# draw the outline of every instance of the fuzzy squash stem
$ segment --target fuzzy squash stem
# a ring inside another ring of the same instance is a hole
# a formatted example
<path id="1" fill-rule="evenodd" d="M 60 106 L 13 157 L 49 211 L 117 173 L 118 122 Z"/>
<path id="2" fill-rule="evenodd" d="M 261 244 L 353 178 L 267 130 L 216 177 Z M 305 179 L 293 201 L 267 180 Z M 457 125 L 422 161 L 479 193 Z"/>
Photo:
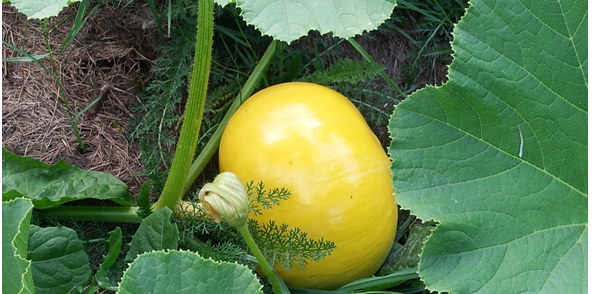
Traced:
<path id="1" fill-rule="evenodd" d="M 214 10 L 214 5 L 213 0 L 199 0 L 198 13 L 198 25 L 196 43 L 196 50 L 194 60 L 194 64 L 190 89 L 180 136 L 169 175 L 160 198 L 153 206 L 153 212 L 165 206 L 167 206 L 174 211 L 177 201 L 181 199 L 184 185 L 188 177 L 199 134 L 206 97 L 212 53 Z"/>

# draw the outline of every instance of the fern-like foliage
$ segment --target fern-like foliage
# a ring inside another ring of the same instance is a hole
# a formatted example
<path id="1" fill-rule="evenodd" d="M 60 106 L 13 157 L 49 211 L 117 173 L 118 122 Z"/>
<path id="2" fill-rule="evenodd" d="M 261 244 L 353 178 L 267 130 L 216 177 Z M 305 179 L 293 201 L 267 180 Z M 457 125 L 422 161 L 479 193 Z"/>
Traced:
<path id="1" fill-rule="evenodd" d="M 280 265 L 287 271 L 295 264 L 303 270 L 310 260 L 316 262 L 330 255 L 333 250 L 336 246 L 334 242 L 329 240 L 325 240 L 322 238 L 315 240 L 309 238 L 307 233 L 296 227 L 291 228 L 285 223 L 278 225 L 272 220 L 260 225 L 255 219 L 248 220 L 249 229 L 258 246 L 266 258 L 273 266 Z"/>
<path id="2" fill-rule="evenodd" d="M 266 190 L 264 185 L 261 181 L 255 185 L 253 181 L 246 184 L 248 194 L 251 199 L 250 205 L 251 211 L 254 215 L 262 215 L 262 209 L 272 209 L 273 206 L 280 205 L 280 201 L 289 199 L 291 192 L 284 188 L 274 188 L 271 190 Z"/>
<path id="3" fill-rule="evenodd" d="M 130 107 L 136 115 L 130 122 L 127 133 L 130 140 L 140 143 L 142 152 L 142 161 L 145 168 L 143 175 L 153 181 L 153 189 L 156 194 L 160 193 L 165 183 L 167 172 L 173 160 L 173 152 L 177 137 L 176 126 L 180 116 L 180 111 L 183 95 L 187 86 L 187 74 L 191 69 L 192 55 L 194 51 L 194 43 L 187 40 L 180 35 L 179 30 L 191 31 L 195 29 L 187 25 L 174 30 L 176 37 L 156 48 L 161 55 L 156 61 L 156 65 L 151 68 L 154 77 L 143 91 L 138 94 L 140 104 L 134 104 Z"/>
<path id="4" fill-rule="evenodd" d="M 248 248 L 236 230 L 223 222 L 217 223 L 209 219 L 199 204 L 198 193 L 194 193 L 190 200 L 193 205 L 183 207 L 186 211 L 176 211 L 176 215 L 182 216 L 174 219 L 180 231 L 180 244 L 207 257 L 211 257 L 216 260 L 244 262 Z M 256 220 L 248 219 L 248 228 L 254 239 L 264 255 L 272 265 L 281 265 L 287 270 L 296 265 L 302 269 L 311 261 L 317 262 L 330 254 L 336 246 L 334 242 L 321 238 L 317 240 L 309 238 L 307 233 L 296 227 L 290 227 L 286 224 L 277 225 L 273 220 L 260 224 Z M 263 210 L 271 209 L 275 206 L 282 205 L 282 200 L 287 200 L 291 194 L 286 188 L 277 188 L 267 189 L 262 182 L 255 184 L 251 182 L 246 184 L 248 193 L 251 200 L 250 205 L 253 215 L 261 215 Z M 242 248 L 244 254 L 242 255 L 238 248 Z M 238 247 L 231 245 L 235 243 Z"/>
<path id="5" fill-rule="evenodd" d="M 368 79 L 373 79 L 384 70 L 384 67 L 376 63 L 371 63 L 361 60 L 342 59 L 337 61 L 331 66 L 325 70 L 317 71 L 300 79 L 300 81 L 306 82 L 310 82 L 324 85 L 332 83 L 345 82 L 353 84 L 366 81 Z"/>
<path id="6" fill-rule="evenodd" d="M 239 262 L 241 263 L 246 260 L 246 253 L 245 249 L 241 246 L 231 242 L 226 242 L 218 244 L 214 244 L 209 240 L 203 243 L 198 243 L 194 246 L 193 250 L 200 255 L 205 258 L 210 258 L 216 261 L 233 262 Z"/>
<path id="7" fill-rule="evenodd" d="M 315 240 L 309 238 L 307 233 L 296 227 L 289 228 L 288 224 L 285 223 L 278 225 L 272 220 L 266 223 L 260 224 L 256 220 L 248 219 L 248 227 L 252 235 L 258 246 L 266 258 L 273 266 L 280 265 L 286 270 L 290 270 L 294 264 L 303 269 L 307 265 L 308 261 L 319 261 L 330 254 L 336 246 L 334 242 L 322 238 Z M 289 199 L 291 193 L 285 188 L 280 188 L 266 189 L 262 182 L 255 184 L 251 182 L 246 184 L 248 193 L 252 199 L 250 203 L 251 211 L 256 215 L 262 215 L 262 209 L 271 209 L 275 206 L 282 205 L 281 201 Z"/>
<path id="8" fill-rule="evenodd" d="M 136 203 L 139 208 L 137 211 L 137 215 L 144 219 L 152 213 L 152 210 L 150 198 L 150 194 L 152 182 L 148 181 L 141 185 L 139 192 L 135 197 Z"/>

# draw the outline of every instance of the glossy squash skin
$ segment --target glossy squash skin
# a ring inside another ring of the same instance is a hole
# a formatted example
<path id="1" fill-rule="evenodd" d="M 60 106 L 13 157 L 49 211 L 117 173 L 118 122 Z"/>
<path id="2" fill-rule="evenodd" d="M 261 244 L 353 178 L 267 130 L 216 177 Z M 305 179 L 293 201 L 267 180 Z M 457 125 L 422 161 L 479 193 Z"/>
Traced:
<path id="1" fill-rule="evenodd" d="M 289 199 L 258 217 L 250 216 L 262 223 L 272 219 L 278 224 L 286 223 L 291 227 L 298 227 L 308 233 L 309 238 L 335 241 L 336 247 L 332 254 L 319 262 L 310 261 L 303 271 L 295 265 L 288 273 L 280 267 L 275 268 L 288 286 L 318 289 L 335 289 L 354 280 L 370 276 L 377 270 L 385 259 L 392 245 L 396 230 L 398 211 L 391 180 L 390 161 L 380 144 L 355 106 L 339 93 L 326 87 L 308 83 L 286 83 L 267 88 L 255 94 L 242 105 L 230 120 L 222 136 L 219 153 L 220 170 L 233 172 L 244 182 L 263 182 L 267 188 L 284 187 L 293 193 Z"/>

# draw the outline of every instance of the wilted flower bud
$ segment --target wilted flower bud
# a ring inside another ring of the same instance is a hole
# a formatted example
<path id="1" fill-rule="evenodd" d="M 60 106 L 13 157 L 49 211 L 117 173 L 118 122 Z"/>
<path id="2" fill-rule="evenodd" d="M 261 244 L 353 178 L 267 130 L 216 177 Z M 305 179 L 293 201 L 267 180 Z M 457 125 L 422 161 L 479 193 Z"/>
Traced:
<path id="1" fill-rule="evenodd" d="M 249 212 L 249 202 L 247 192 L 245 187 L 238 177 L 234 174 L 230 172 L 223 172 L 216 177 L 212 183 L 205 184 L 199 193 L 199 197 L 207 214 L 213 218 L 218 222 L 222 220 L 226 222 L 230 225 L 236 228 L 242 227 L 246 224 Z"/>

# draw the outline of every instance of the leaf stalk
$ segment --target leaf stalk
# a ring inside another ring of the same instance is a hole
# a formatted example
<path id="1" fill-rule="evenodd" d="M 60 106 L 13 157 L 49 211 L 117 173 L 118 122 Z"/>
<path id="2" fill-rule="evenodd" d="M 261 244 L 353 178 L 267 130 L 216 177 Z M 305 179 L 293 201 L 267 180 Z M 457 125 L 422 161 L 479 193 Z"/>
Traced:
<path id="1" fill-rule="evenodd" d="M 198 138 L 204 110 L 206 96 L 212 56 L 213 25 L 214 17 L 214 5 L 213 0 L 200 0 L 198 11 L 198 25 L 196 41 L 196 49 L 194 59 L 194 64 L 188 99 L 185 112 L 180 136 L 169 175 L 160 198 L 153 206 L 153 212 L 166 206 L 173 210 L 177 204 L 178 200 L 181 199 L 184 185 L 188 177 Z"/>

